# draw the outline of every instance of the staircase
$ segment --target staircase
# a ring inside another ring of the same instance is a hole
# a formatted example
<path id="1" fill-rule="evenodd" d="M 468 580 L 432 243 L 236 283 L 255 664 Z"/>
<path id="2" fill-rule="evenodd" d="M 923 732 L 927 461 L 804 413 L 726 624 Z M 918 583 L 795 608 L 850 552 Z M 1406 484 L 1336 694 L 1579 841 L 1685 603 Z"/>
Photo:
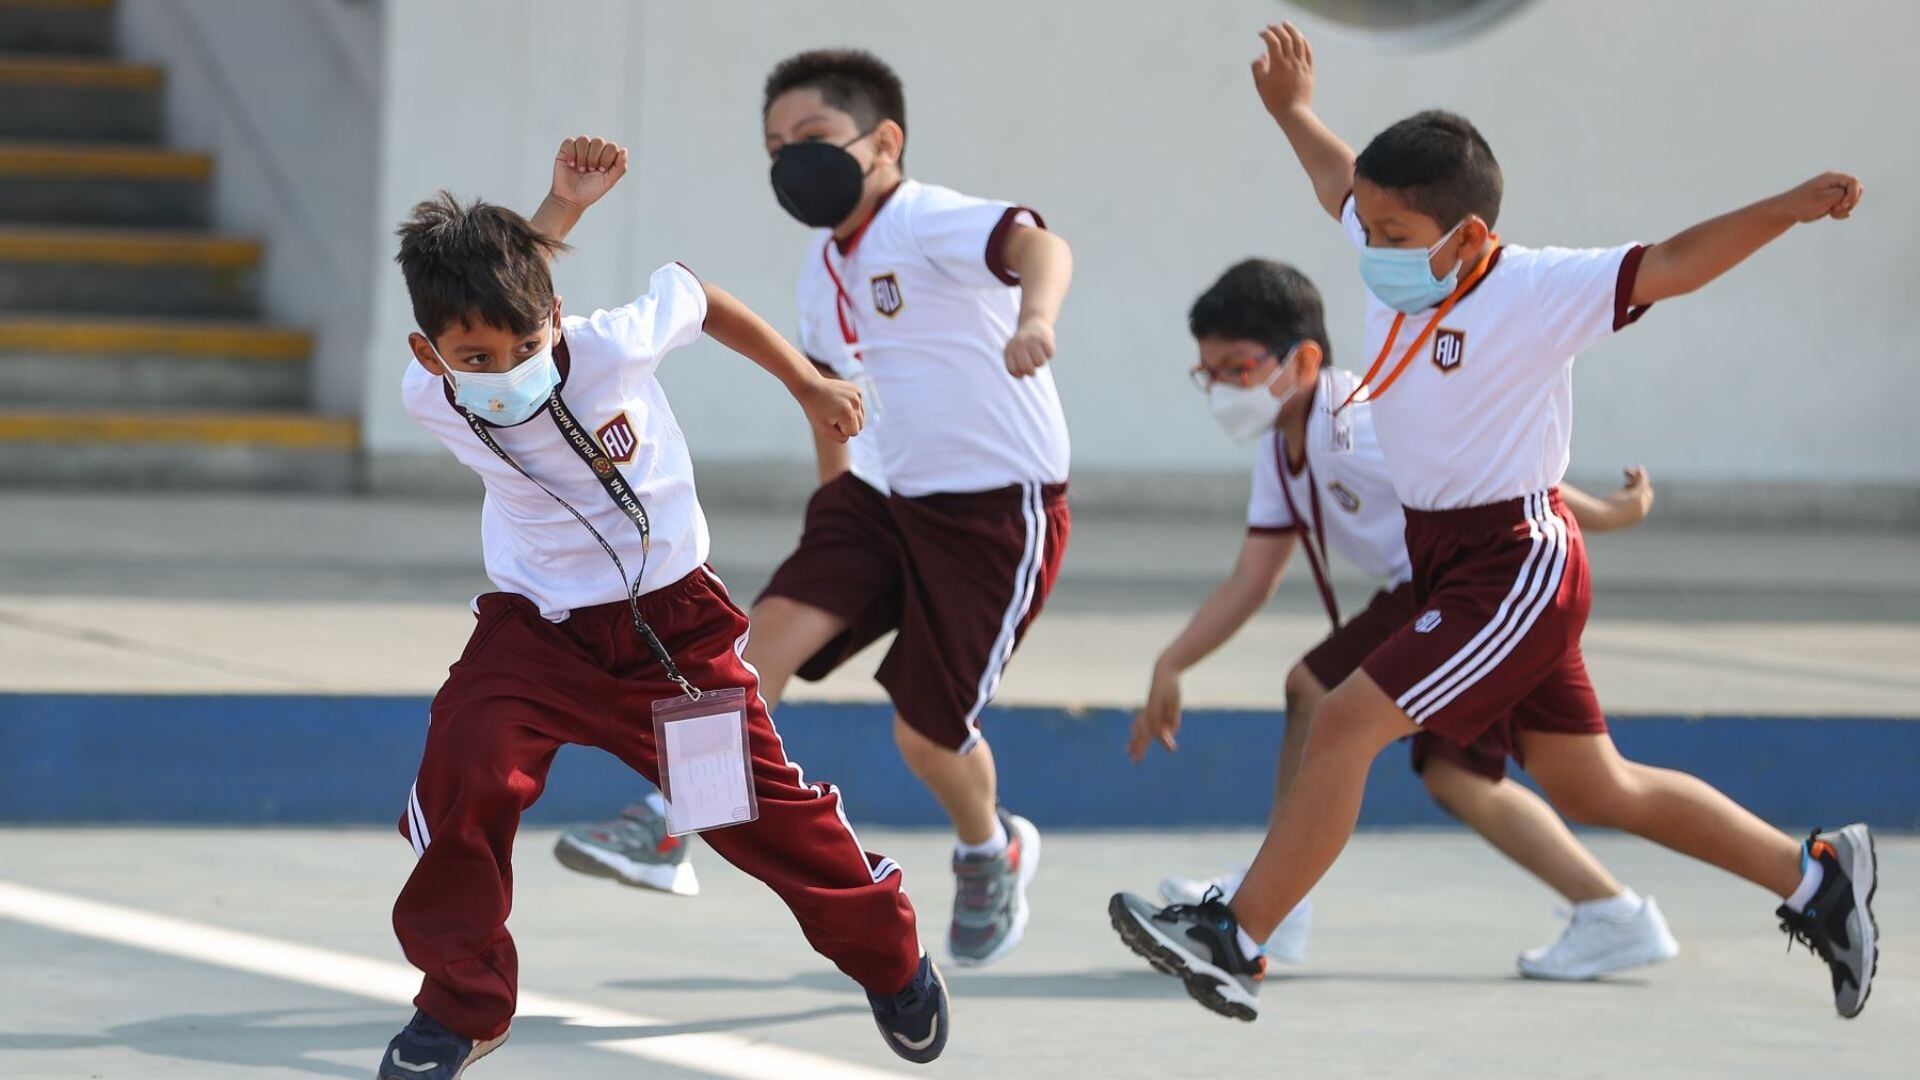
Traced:
<path id="1" fill-rule="evenodd" d="M 258 288 L 263 248 L 259 240 L 210 231 L 211 157 L 165 147 L 164 70 L 116 59 L 114 0 L 0 0 L 0 487 L 342 490 L 353 485 L 358 434 L 356 423 L 311 412 L 309 390 L 310 334 L 261 322 Z"/>

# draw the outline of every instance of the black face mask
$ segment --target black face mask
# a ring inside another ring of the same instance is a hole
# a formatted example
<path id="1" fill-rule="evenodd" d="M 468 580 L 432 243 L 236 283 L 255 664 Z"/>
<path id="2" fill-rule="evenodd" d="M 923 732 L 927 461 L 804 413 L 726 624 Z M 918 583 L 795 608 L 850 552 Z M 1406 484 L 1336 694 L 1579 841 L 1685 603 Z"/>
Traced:
<path id="1" fill-rule="evenodd" d="M 839 225 L 857 209 L 863 192 L 865 174 L 858 161 L 845 147 L 873 133 L 869 129 L 843 146 L 821 141 L 788 143 L 777 150 L 772 161 L 770 179 L 780 205 L 794 218 L 809 227 L 824 228 Z"/>

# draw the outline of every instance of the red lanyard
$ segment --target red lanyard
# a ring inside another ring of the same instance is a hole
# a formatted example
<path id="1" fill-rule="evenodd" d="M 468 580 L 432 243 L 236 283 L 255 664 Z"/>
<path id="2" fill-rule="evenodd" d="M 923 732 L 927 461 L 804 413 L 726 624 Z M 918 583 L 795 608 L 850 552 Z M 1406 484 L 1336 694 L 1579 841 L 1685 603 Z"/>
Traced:
<path id="1" fill-rule="evenodd" d="M 1484 277 L 1491 267 L 1499 246 L 1498 236 L 1489 234 L 1492 245 L 1473 270 L 1444 301 L 1383 382 L 1377 388 L 1371 385 L 1390 353 L 1406 318 L 1405 312 L 1397 314 L 1387 338 L 1378 356 L 1359 383 L 1335 411 L 1341 412 L 1364 393 L 1370 401 L 1380 399 L 1402 374 L 1418 351 L 1453 306 Z"/>
<path id="2" fill-rule="evenodd" d="M 855 360 L 863 360 L 859 348 L 859 333 L 854 317 L 855 306 L 851 297 L 845 288 L 841 277 L 832 264 L 830 252 L 837 242 L 829 236 L 822 248 L 822 262 L 835 288 L 836 314 L 845 344 L 851 349 Z M 848 237 L 843 250 L 843 257 L 850 259 L 878 212 L 877 208 L 872 216 Z"/>
<path id="3" fill-rule="evenodd" d="M 1294 502 L 1287 480 L 1289 469 L 1282 438 L 1274 438 L 1276 464 L 1279 470 L 1279 485 L 1307 555 L 1309 564 L 1329 619 L 1336 630 L 1342 625 L 1336 596 L 1331 586 L 1328 568 L 1330 562 L 1318 486 L 1304 445 L 1302 452 L 1313 514 L 1310 530 Z"/>

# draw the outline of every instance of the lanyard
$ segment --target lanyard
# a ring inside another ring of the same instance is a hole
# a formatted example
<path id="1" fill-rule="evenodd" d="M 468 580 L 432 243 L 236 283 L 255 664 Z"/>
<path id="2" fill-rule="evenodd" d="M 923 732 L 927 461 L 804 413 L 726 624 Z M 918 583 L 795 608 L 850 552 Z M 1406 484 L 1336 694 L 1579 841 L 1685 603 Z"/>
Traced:
<path id="1" fill-rule="evenodd" d="M 454 405 L 482 443 L 509 466 L 559 504 L 592 534 L 614 564 L 625 587 L 633 624 L 671 681 L 678 685 L 689 698 L 698 701 L 704 693 L 685 678 L 660 639 L 641 614 L 638 599 L 650 549 L 650 527 L 645 507 L 592 435 L 578 422 L 556 389 L 550 394 L 546 411 L 570 447 L 585 462 L 608 495 L 636 527 L 641 539 L 643 556 L 639 574 L 629 580 L 620 557 L 601 533 L 572 505 L 524 469 L 496 441 L 484 421 L 458 405 Z"/>
<path id="2" fill-rule="evenodd" d="M 1364 393 L 1370 401 L 1383 397 L 1387 390 L 1402 374 L 1413 358 L 1451 308 L 1489 272 L 1499 248 L 1498 235 L 1490 235 L 1493 244 L 1474 269 L 1443 302 L 1382 383 L 1376 387 L 1371 386 L 1391 351 L 1406 318 L 1406 312 L 1398 313 L 1379 354 L 1360 382 L 1335 411 L 1343 411 Z"/>
<path id="3" fill-rule="evenodd" d="M 1282 439 L 1276 437 L 1273 441 L 1281 491 L 1300 537 L 1323 604 L 1334 629 L 1340 629 L 1341 619 L 1336 596 L 1331 586 L 1329 572 L 1330 557 L 1326 538 L 1318 486 L 1313 474 L 1312 463 L 1302 447 L 1312 511 L 1312 527 L 1308 527 L 1294 502 L 1287 479 L 1289 470 Z"/>
<path id="4" fill-rule="evenodd" d="M 854 318 L 855 307 L 852 298 L 844 286 L 843 279 L 832 263 L 830 252 L 838 243 L 829 236 L 822 246 L 822 261 L 835 289 L 836 314 L 844 341 L 854 361 L 864 362 L 859 346 L 858 328 Z M 847 238 L 842 249 L 843 259 L 851 259 L 867 230 L 878 216 L 880 208 L 876 207 L 872 215 Z"/>

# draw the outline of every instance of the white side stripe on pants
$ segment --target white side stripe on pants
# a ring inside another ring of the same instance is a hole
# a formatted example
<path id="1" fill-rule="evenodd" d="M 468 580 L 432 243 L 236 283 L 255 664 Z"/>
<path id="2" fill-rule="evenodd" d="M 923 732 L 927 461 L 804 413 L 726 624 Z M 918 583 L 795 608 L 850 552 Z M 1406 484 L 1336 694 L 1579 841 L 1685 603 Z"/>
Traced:
<path id="1" fill-rule="evenodd" d="M 1013 596 L 1003 618 L 1002 626 L 990 652 L 979 683 L 976 700 L 966 715 L 966 723 L 973 732 L 961 750 L 969 750 L 979 737 L 976 722 L 980 713 L 997 692 L 1005 666 L 1013 651 L 1019 628 L 1031 606 L 1038 587 L 1038 579 L 1043 565 L 1047 523 L 1043 505 L 1041 484 L 1023 484 L 1022 506 L 1025 528 L 1025 548 L 1015 575 Z"/>
<path id="2" fill-rule="evenodd" d="M 417 797 L 417 781 L 410 788 L 408 803 L 409 838 L 417 857 L 422 857 L 430 841 L 430 835 L 424 820 L 424 812 Z"/>
<path id="3" fill-rule="evenodd" d="M 1466 645 L 1398 699 L 1397 704 L 1417 723 L 1423 723 L 1492 671 L 1518 646 L 1558 594 L 1568 551 L 1568 534 L 1564 522 L 1554 513 L 1546 494 L 1528 496 L 1525 505 L 1532 544 L 1514 583 L 1491 620 Z"/>

